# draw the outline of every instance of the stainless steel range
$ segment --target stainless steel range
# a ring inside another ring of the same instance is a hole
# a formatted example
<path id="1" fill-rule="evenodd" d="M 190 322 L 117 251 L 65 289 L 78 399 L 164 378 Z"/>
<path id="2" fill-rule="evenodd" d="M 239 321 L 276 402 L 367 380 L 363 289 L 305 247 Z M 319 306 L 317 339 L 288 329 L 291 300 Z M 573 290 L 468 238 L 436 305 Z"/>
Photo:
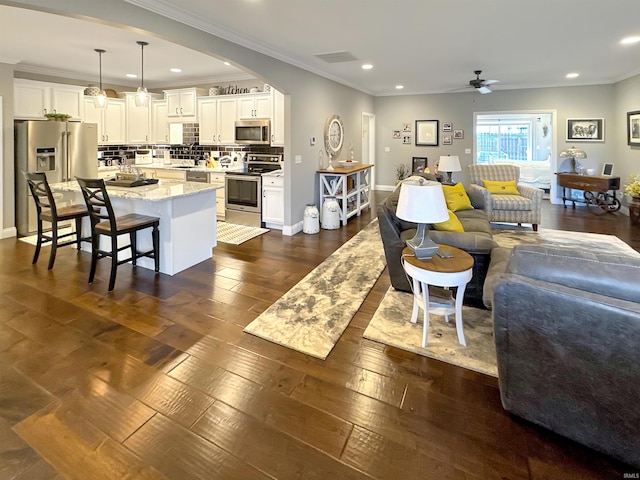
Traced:
<path id="1" fill-rule="evenodd" d="M 246 157 L 246 167 L 244 171 L 236 171 L 228 172 L 225 176 L 225 222 L 251 226 L 262 226 L 262 174 L 281 169 L 283 164 L 282 155 L 266 154 L 253 154 L 249 153 Z"/>

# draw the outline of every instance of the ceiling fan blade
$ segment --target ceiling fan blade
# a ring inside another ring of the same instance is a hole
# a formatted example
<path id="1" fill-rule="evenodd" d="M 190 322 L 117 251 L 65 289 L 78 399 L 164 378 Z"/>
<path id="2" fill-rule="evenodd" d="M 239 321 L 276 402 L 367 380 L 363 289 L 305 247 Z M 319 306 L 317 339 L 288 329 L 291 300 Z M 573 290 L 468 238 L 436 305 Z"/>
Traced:
<path id="1" fill-rule="evenodd" d="M 497 83 L 500 81 L 498 80 L 485 80 L 482 82 L 483 86 L 487 86 L 492 84 Z"/>
<path id="2" fill-rule="evenodd" d="M 479 93 L 483 94 L 487 94 L 492 93 L 492 90 L 486 87 L 487 86 L 483 86 L 477 89 Z"/>

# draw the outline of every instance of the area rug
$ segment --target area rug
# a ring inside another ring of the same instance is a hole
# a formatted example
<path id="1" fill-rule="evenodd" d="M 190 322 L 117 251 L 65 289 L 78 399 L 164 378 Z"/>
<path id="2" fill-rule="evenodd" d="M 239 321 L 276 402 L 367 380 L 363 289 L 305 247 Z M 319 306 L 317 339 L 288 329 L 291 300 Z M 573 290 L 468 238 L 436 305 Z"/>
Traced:
<path id="1" fill-rule="evenodd" d="M 426 349 L 422 347 L 422 312 L 415 325 L 410 322 L 413 300 L 413 294 L 398 291 L 390 287 L 370 322 L 363 335 L 365 338 L 485 374 L 498 377 L 495 350 L 493 338 L 493 324 L 490 311 L 463 306 L 464 331 L 467 347 L 458 343 L 454 317 L 450 316 L 450 323 L 446 322 L 443 316 L 431 315 Z"/>
<path id="2" fill-rule="evenodd" d="M 239 245 L 251 239 L 270 231 L 265 228 L 247 226 L 218 221 L 217 224 L 217 240 L 220 242 Z"/>
<path id="3" fill-rule="evenodd" d="M 21 237 L 17 239 L 23 242 L 28 243 L 32 245 L 37 245 L 37 234 L 29 236 Z M 58 235 L 59 237 L 65 234 L 72 233 L 72 227 L 66 227 L 58 230 Z M 51 244 L 47 243 L 42 246 L 45 247 Z M 58 240 L 61 241 L 66 241 L 70 239 L 68 239 Z"/>
<path id="4" fill-rule="evenodd" d="M 377 219 L 374 219 L 371 223 L 341 247 L 246 327 L 244 331 L 273 342 L 317 358 L 325 359 L 332 349 L 361 305 L 386 265 Z"/>

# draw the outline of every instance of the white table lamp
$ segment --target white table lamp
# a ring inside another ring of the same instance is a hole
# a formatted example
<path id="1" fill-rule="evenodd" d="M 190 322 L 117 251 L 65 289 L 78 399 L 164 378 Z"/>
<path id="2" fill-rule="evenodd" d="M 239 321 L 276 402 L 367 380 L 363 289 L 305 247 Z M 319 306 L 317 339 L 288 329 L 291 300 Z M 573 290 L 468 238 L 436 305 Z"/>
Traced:
<path id="1" fill-rule="evenodd" d="M 452 183 L 452 172 L 456 172 L 461 171 L 461 167 L 458 155 L 448 155 L 446 156 L 440 156 L 439 161 L 438 167 L 438 171 L 447 172 L 447 183 Z"/>
<path id="2" fill-rule="evenodd" d="M 426 231 L 426 225 L 446 221 L 449 217 L 441 183 L 437 182 L 422 180 L 406 180 L 402 183 L 396 211 L 397 218 L 418 224 L 417 232 L 414 238 L 407 241 L 407 245 L 414 251 L 416 257 L 422 260 L 432 258 L 438 250 L 438 246 L 429 237 Z"/>
<path id="3" fill-rule="evenodd" d="M 565 158 L 569 158 L 571 162 L 571 172 L 574 173 L 576 172 L 576 158 L 584 159 L 587 158 L 587 154 L 583 150 L 579 149 L 574 146 L 571 147 L 560 152 L 560 157 Z"/>

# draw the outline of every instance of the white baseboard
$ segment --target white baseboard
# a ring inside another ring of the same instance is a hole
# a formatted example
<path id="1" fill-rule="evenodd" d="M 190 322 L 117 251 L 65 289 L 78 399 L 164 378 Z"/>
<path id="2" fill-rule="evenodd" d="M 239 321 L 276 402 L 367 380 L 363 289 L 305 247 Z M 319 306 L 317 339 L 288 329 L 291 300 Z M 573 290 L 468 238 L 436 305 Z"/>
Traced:
<path id="1" fill-rule="evenodd" d="M 295 235 L 303 230 L 303 223 L 302 221 L 290 226 L 286 226 L 288 225 L 283 226 L 282 231 L 282 235 L 291 236 Z"/>
<path id="2" fill-rule="evenodd" d="M 5 238 L 16 237 L 17 235 L 17 231 L 16 227 L 10 227 L 2 230 L 2 235 L 0 238 Z"/>
<path id="3" fill-rule="evenodd" d="M 395 185 L 391 186 L 387 185 L 376 185 L 374 189 L 374 190 L 387 191 L 393 192 L 395 189 L 396 188 Z"/>

